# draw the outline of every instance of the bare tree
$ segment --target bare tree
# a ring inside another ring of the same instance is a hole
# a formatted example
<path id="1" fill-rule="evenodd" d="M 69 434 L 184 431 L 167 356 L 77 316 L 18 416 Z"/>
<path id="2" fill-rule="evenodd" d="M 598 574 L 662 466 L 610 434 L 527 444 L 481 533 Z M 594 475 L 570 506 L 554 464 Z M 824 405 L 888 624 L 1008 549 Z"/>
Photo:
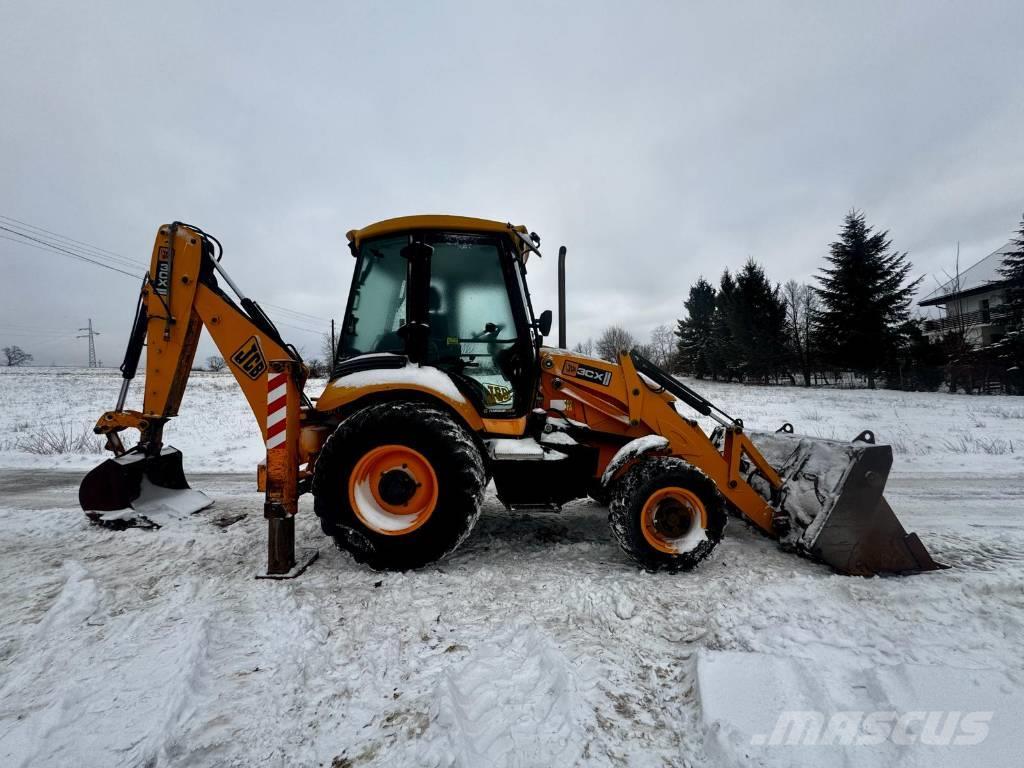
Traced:
<path id="1" fill-rule="evenodd" d="M 653 346 L 649 343 L 645 344 L 637 344 L 632 347 L 632 350 L 636 352 L 641 356 L 649 360 L 654 361 L 655 353 Z"/>
<path id="2" fill-rule="evenodd" d="M 212 355 L 207 358 L 207 370 L 214 372 L 220 372 L 224 370 L 226 365 L 224 358 L 217 355 Z"/>
<path id="3" fill-rule="evenodd" d="M 817 294 L 811 286 L 800 284 L 791 279 L 783 287 L 783 296 L 786 302 L 786 323 L 792 349 L 803 379 L 805 387 L 810 387 L 814 364 L 813 325 L 817 307 Z"/>
<path id="4" fill-rule="evenodd" d="M 610 326 L 604 330 L 595 343 L 595 349 L 598 357 L 611 361 L 615 361 L 619 353 L 630 349 L 635 346 L 636 342 L 633 336 L 627 331 L 619 326 Z"/>
<path id="5" fill-rule="evenodd" d="M 674 331 L 670 325 L 663 324 L 654 328 L 651 333 L 649 345 L 651 352 L 650 358 L 657 366 L 670 371 L 674 366 L 675 351 L 677 339 Z"/>
<path id="6" fill-rule="evenodd" d="M 573 350 L 575 352 L 587 356 L 594 356 L 594 343 L 591 338 L 587 338 L 584 342 L 578 342 L 574 345 Z"/>
<path id="7" fill-rule="evenodd" d="M 321 354 L 323 358 L 323 365 L 328 368 L 333 368 L 337 352 L 335 342 L 330 333 L 326 333 L 322 335 L 321 348 Z"/>
<path id="8" fill-rule="evenodd" d="M 4 347 L 2 351 L 6 360 L 6 365 L 10 367 L 23 365 L 33 359 L 32 355 L 26 352 L 18 346 L 12 346 Z"/>
<path id="9" fill-rule="evenodd" d="M 310 377 L 314 379 L 321 378 L 327 378 L 330 374 L 331 369 L 329 363 L 317 358 L 305 361 L 308 367 Z"/>

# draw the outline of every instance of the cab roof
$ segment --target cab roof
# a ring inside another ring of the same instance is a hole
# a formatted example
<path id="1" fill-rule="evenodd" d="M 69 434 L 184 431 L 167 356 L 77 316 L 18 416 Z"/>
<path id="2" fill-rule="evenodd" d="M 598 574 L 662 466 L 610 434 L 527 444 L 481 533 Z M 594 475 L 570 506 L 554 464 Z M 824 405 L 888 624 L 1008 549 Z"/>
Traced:
<path id="1" fill-rule="evenodd" d="M 447 215 L 414 215 L 388 219 L 374 223 L 360 229 L 350 230 L 346 236 L 351 245 L 358 248 L 363 240 L 417 230 L 428 230 L 493 234 L 504 234 L 514 230 L 528 236 L 528 229 L 522 225 L 515 226 L 509 223 L 470 217 Z"/>

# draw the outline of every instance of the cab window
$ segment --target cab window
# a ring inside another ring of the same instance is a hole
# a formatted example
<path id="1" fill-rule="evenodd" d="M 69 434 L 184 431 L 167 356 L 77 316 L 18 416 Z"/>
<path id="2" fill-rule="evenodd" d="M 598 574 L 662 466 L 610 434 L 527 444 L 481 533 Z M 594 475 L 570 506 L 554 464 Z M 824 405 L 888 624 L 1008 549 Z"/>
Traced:
<path id="1" fill-rule="evenodd" d="M 494 416 L 511 415 L 520 410 L 516 390 L 523 390 L 527 380 L 525 360 L 529 358 L 520 339 L 506 281 L 501 243 L 495 238 L 468 234 L 424 233 L 423 240 L 432 247 L 428 307 L 429 333 L 426 362 L 450 373 L 470 391 L 485 414 Z M 405 340 L 399 329 L 405 324 L 408 262 L 401 252 L 410 243 L 407 235 L 368 241 L 361 246 L 340 344 L 340 357 L 344 359 L 362 354 L 386 352 L 405 353 Z M 512 285 L 517 299 L 522 287 Z"/>
<path id="2" fill-rule="evenodd" d="M 340 358 L 345 358 L 372 352 L 384 352 L 403 353 L 405 343 L 397 331 L 404 323 L 406 307 L 406 290 L 407 260 L 401 256 L 401 250 L 408 242 L 408 236 L 377 240 L 367 243 L 361 248 L 350 298 L 350 308 L 342 332 L 340 344 Z"/>

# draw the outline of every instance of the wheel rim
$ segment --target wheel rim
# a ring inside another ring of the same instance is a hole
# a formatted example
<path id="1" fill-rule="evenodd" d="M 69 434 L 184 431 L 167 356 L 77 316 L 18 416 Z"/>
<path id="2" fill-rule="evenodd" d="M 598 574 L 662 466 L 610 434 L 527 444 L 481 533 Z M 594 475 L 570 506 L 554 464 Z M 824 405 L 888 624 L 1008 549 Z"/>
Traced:
<path id="1" fill-rule="evenodd" d="M 437 506 L 438 492 L 437 477 L 429 461 L 417 451 L 407 446 L 390 444 L 374 448 L 362 456 L 351 472 L 348 483 L 348 493 L 351 506 L 358 519 L 369 529 L 380 534 L 394 536 L 407 534 L 419 528 L 428 521 Z"/>
<path id="2" fill-rule="evenodd" d="M 707 539 L 707 512 L 701 499 L 690 490 L 678 487 L 666 487 L 656 491 L 646 500 L 641 513 L 641 529 L 646 542 L 655 549 L 666 554 L 683 554 L 694 550 L 699 544 Z"/>

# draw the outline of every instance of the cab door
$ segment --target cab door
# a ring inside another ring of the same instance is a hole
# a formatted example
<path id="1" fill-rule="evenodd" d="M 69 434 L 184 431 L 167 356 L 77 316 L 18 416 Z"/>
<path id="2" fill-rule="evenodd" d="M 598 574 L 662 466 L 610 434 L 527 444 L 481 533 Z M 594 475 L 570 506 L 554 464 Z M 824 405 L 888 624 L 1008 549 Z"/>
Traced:
<path id="1" fill-rule="evenodd" d="M 435 234 L 424 239 L 434 248 L 431 255 L 428 321 L 430 328 L 427 361 L 454 374 L 468 389 L 485 417 L 517 416 L 526 413 L 532 399 L 529 373 L 534 353 L 527 308 L 511 298 L 519 296 L 511 260 L 514 256 L 497 237 L 454 234 Z"/>

